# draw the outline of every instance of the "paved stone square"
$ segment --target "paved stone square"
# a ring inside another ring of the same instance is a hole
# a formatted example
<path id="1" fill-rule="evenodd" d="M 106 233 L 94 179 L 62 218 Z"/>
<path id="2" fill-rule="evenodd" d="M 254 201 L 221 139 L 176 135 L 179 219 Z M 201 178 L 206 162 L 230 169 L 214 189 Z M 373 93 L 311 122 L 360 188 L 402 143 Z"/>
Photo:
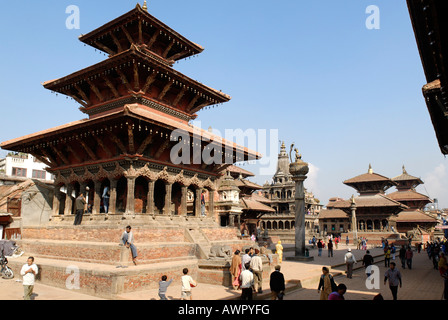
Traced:
<path id="1" fill-rule="evenodd" d="M 288 291 L 284 300 L 319 300 L 319 294 L 317 288 L 322 266 L 330 266 L 336 282 L 346 284 L 348 288 L 345 298 L 349 300 L 371 300 L 376 294 L 381 293 L 386 301 L 392 299 L 389 288 L 383 284 L 384 273 L 387 269 L 384 265 L 382 252 L 381 248 L 371 248 L 370 250 L 381 273 L 379 290 L 369 290 L 366 286 L 366 276 L 360 262 L 356 264 L 352 280 L 345 277 L 345 268 L 343 257 L 346 252 L 346 245 L 339 245 L 339 249 L 334 251 L 333 257 L 328 257 L 327 251 L 323 250 L 321 257 L 317 256 L 317 249 L 310 249 L 310 255 L 314 257 L 314 261 L 307 262 L 283 261 L 282 270 L 288 283 Z M 397 265 L 403 276 L 403 285 L 398 292 L 398 300 L 442 300 L 443 280 L 437 271 L 433 269 L 432 264 L 425 252 L 414 253 L 413 270 L 402 270 L 397 259 Z M 76 290 L 67 290 L 43 285 L 37 282 L 34 290 L 35 294 L 34 300 L 86 300 L 101 299 L 76 292 Z M 242 292 L 225 287 L 200 283 L 193 291 L 193 300 L 237 300 Z M 0 279 L 0 300 L 21 300 L 23 296 L 23 289 L 21 283 L 21 276 L 17 276 L 12 280 Z M 128 300 L 159 300 L 157 289 L 120 295 L 115 299 Z M 167 297 L 171 300 L 178 300 L 180 296 L 180 283 L 174 283 L 168 288 Z M 263 294 L 254 296 L 258 300 L 270 299 L 269 279 L 263 279 Z M 359 262 L 362 258 L 365 251 L 359 250 L 353 250 Z M 286 244 L 285 256 L 292 256 L 294 251 L 289 251 Z"/>

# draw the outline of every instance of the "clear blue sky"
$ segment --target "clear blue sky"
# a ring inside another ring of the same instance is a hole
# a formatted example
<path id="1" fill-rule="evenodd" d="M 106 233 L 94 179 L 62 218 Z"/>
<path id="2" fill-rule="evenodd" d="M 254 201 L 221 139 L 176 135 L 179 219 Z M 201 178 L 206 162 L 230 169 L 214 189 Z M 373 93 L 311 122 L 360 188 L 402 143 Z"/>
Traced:
<path id="1" fill-rule="evenodd" d="M 366 172 L 370 162 L 375 172 L 392 178 L 400 174 L 404 164 L 409 174 L 422 178 L 425 183 L 418 191 L 438 199 L 440 207 L 448 207 L 448 164 L 440 151 L 421 91 L 422 86 L 426 83 L 405 1 L 391 0 L 329 0 L 313 1 L 291 0 L 270 1 L 150 0 L 148 6 L 151 14 L 205 49 L 203 53 L 194 58 L 181 61 L 173 67 L 189 76 L 232 96 L 232 101 L 217 108 L 198 113 L 204 129 L 211 126 L 223 133 L 227 129 L 279 129 L 279 138 L 289 145 L 294 142 L 312 169 L 305 184 L 325 205 L 332 196 L 348 198 L 356 191 L 341 183 L 345 180 Z M 53 94 L 43 88 L 40 83 L 64 76 L 105 59 L 104 55 L 80 42 L 78 37 L 131 10 L 138 1 L 26 0 L 12 2 L 2 1 L 0 15 L 2 57 L 0 64 L 1 69 L 2 123 L 0 127 L 0 140 L 4 141 L 84 118 L 75 102 Z M 380 9 L 380 30 L 368 30 L 365 25 L 367 6 L 374 4 Z M 80 8 L 80 30 L 66 29 L 66 9 L 71 4 Z M 259 175 L 260 164 L 243 166 L 257 174 L 255 181 L 261 184 L 272 177 Z"/>

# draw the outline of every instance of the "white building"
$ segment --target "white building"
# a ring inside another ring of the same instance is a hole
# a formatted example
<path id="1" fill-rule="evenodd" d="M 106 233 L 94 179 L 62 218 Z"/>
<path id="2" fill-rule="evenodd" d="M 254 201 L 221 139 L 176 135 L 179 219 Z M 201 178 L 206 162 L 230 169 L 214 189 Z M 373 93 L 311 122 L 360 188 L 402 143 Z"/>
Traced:
<path id="1" fill-rule="evenodd" d="M 54 180 L 53 175 L 46 171 L 47 166 L 31 155 L 23 153 L 12 153 L 12 152 L 7 155 L 5 159 L 0 159 L 0 175 L 5 175 L 6 177 L 26 179 L 37 179 L 41 180 L 50 181 Z"/>

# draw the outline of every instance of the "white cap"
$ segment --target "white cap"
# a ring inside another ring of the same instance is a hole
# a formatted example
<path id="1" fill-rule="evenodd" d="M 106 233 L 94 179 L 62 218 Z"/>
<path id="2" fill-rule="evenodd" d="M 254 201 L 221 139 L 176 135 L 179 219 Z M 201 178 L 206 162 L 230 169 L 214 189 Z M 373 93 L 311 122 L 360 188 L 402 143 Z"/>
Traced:
<path id="1" fill-rule="evenodd" d="M 351 248 L 346 249 L 350 252 L 351 252 Z"/>

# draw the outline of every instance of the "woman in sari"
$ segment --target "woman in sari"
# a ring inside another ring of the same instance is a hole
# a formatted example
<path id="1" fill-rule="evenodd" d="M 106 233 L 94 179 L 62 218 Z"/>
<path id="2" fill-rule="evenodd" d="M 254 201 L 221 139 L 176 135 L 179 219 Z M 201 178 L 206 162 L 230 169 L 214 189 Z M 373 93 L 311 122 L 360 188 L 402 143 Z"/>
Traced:
<path id="1" fill-rule="evenodd" d="M 322 271 L 322 276 L 321 276 L 318 288 L 318 292 L 320 292 L 320 300 L 328 300 L 329 296 L 334 290 L 335 286 L 336 287 L 332 276 L 329 272 L 328 268 L 323 266 Z"/>
<path id="2" fill-rule="evenodd" d="M 242 261 L 239 250 L 236 250 L 232 259 L 230 270 L 230 272 L 232 276 L 232 285 L 235 291 L 236 290 L 240 287 L 240 282 L 239 278 L 241 273 L 242 267 Z"/>

